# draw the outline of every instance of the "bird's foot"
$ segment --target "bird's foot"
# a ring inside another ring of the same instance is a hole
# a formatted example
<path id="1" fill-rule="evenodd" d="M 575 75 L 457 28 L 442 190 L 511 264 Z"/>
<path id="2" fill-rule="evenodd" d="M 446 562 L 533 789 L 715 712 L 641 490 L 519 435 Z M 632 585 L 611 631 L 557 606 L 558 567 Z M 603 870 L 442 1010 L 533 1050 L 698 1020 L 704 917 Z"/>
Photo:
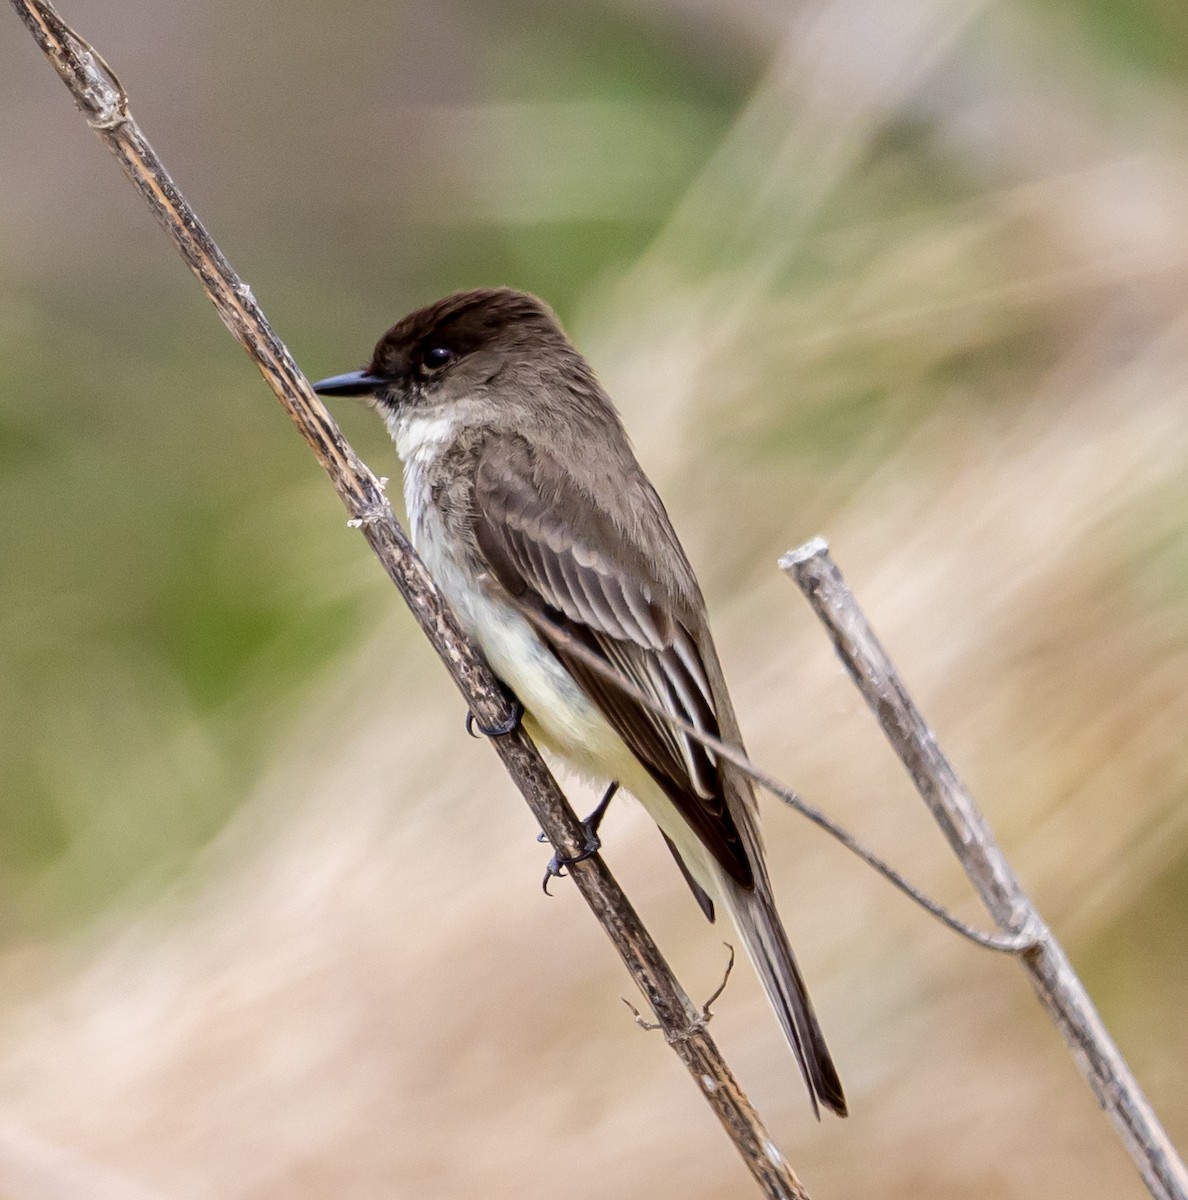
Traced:
<path id="1" fill-rule="evenodd" d="M 585 835 L 585 839 L 582 850 L 575 856 L 569 856 L 556 853 L 549 861 L 542 884 L 542 888 L 546 895 L 551 895 L 548 885 L 551 879 L 565 876 L 564 868 L 585 860 L 597 853 L 601 847 L 598 830 L 611 801 L 618 790 L 618 782 L 611 782 L 596 808 L 580 824 Z M 545 834 L 540 833 L 537 841 L 547 841 Z"/>
<path id="2" fill-rule="evenodd" d="M 577 855 L 569 856 L 558 853 L 554 854 L 547 865 L 546 872 L 542 881 L 542 889 L 546 895 L 551 895 L 548 884 L 552 878 L 560 878 L 565 876 L 565 868 L 593 857 L 601 848 L 601 842 L 597 835 L 588 833 L 582 849 Z"/>
<path id="3" fill-rule="evenodd" d="M 521 724 L 525 711 L 523 705 L 513 696 L 510 701 L 510 712 L 507 718 L 503 721 L 490 726 L 484 726 L 479 723 L 472 711 L 468 711 L 465 720 L 465 727 L 468 734 L 473 737 L 485 736 L 489 738 L 505 736 L 515 731 Z"/>

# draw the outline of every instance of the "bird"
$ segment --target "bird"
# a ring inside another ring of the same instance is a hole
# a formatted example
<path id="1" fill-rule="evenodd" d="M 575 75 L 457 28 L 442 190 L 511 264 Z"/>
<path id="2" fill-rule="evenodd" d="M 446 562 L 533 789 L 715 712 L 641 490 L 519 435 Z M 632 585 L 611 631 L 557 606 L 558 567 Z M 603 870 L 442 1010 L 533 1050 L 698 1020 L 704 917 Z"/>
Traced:
<path id="1" fill-rule="evenodd" d="M 412 541 L 433 579 L 501 682 L 511 693 L 529 736 L 578 772 L 611 785 L 586 827 L 595 850 L 597 823 L 617 785 L 631 793 L 654 819 L 706 918 L 729 913 L 805 1079 L 813 1111 L 848 1112 L 843 1088 L 777 908 L 763 852 L 754 787 L 748 776 L 653 708 L 737 748 L 743 744 L 697 579 L 658 494 L 640 466 L 615 406 L 547 303 L 525 292 L 499 287 L 456 292 L 406 315 L 381 336 L 366 367 L 316 382 L 319 395 L 363 397 L 384 420 L 399 455 Z"/>

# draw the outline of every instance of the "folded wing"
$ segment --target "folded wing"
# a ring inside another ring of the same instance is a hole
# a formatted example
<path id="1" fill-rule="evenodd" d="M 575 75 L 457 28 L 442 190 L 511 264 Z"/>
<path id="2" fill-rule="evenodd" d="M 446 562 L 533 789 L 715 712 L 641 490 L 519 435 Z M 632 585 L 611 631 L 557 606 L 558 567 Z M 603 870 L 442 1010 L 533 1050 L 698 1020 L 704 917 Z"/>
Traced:
<path id="1" fill-rule="evenodd" d="M 489 441 L 478 461 L 475 478 L 475 533 L 493 575 L 520 604 L 542 615 L 601 658 L 616 674 L 669 711 L 714 737 L 721 736 L 712 690 L 697 642 L 641 552 L 556 463 L 542 472 L 537 451 L 517 437 Z M 716 757 L 699 742 L 668 723 L 584 663 L 558 640 L 550 647 L 658 783 L 725 871 L 744 888 L 754 885 L 752 869 L 738 829 L 727 807 Z"/>

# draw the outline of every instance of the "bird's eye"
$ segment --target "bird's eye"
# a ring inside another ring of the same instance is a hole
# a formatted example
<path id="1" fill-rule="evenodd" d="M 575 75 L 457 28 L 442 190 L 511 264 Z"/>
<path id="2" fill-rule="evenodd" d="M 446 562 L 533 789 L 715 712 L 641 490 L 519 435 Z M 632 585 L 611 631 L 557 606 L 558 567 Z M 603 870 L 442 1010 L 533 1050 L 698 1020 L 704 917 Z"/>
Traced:
<path id="1" fill-rule="evenodd" d="M 425 350 L 422 357 L 425 366 L 431 369 L 441 368 L 453 360 L 456 356 L 454 352 L 446 347 L 437 345 L 429 347 Z"/>

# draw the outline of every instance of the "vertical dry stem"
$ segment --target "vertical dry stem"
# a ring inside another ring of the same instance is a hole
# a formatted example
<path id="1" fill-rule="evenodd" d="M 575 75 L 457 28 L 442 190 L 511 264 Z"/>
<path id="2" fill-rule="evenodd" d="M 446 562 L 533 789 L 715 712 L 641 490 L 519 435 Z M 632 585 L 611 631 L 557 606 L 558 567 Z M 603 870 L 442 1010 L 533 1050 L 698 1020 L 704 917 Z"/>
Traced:
<path id="1" fill-rule="evenodd" d="M 784 556 L 780 565 L 795 581 L 830 634 L 837 653 L 876 717 L 994 920 L 1003 930 L 1033 939 L 1033 945 L 1018 956 L 1040 1000 L 1067 1041 L 1077 1063 L 1113 1123 L 1152 1196 L 1159 1200 L 1188 1200 L 1188 1173 L 1055 937 L 1040 916 L 996 842 L 986 822 L 935 739 L 830 556 L 824 539 L 815 539 Z"/>

